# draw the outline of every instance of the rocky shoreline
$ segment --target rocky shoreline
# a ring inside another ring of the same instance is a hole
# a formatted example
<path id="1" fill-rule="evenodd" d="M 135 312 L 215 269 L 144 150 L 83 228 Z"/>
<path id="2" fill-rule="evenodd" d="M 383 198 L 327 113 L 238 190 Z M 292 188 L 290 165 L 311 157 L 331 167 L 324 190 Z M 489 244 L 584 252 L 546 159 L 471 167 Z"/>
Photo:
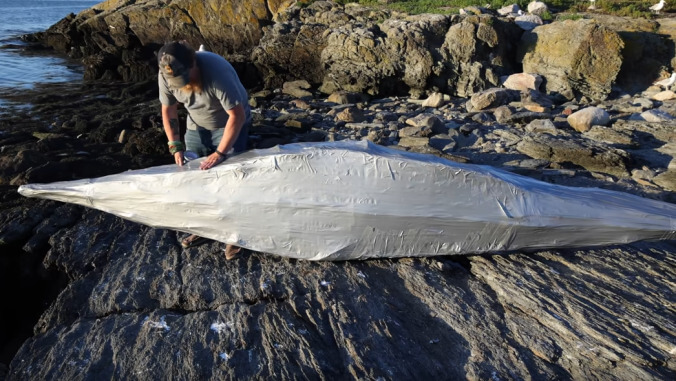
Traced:
<path id="1" fill-rule="evenodd" d="M 19 185 L 99 176 L 171 162 L 161 128 L 156 85 L 153 79 L 125 83 L 92 81 L 81 85 L 63 84 L 42 85 L 26 92 L 2 91 L 0 98 L 33 107 L 5 107 L 0 123 L 0 228 L 2 293 L 10 296 L 11 314 L 3 315 L 1 377 L 13 380 L 97 377 L 123 379 L 151 378 L 208 379 L 236 378 L 333 379 L 405 379 L 429 377 L 448 379 L 670 379 L 676 372 L 674 290 L 676 241 L 644 242 L 599 248 L 552 250 L 485 255 L 330 263 L 289 260 L 258 252 L 226 262 L 216 241 L 183 251 L 180 246 L 181 233 L 144 227 L 100 212 L 68 204 L 22 198 L 16 191 Z M 528 88 L 491 86 L 463 97 L 430 90 L 422 96 L 406 95 L 377 96 L 340 89 L 327 94 L 310 80 L 283 80 L 276 85 L 251 90 L 255 118 L 249 148 L 265 148 L 284 143 L 367 139 L 381 145 L 444 157 L 455 161 L 493 166 L 550 183 L 610 189 L 675 203 L 676 94 L 654 86 L 630 95 L 617 92 L 603 100 L 583 96 L 570 100 Z"/>
<path id="2" fill-rule="evenodd" d="M 490 368 L 504 375 L 514 371 L 512 361 L 524 357 L 535 363 L 518 365 L 522 376 L 605 374 L 621 379 L 631 363 L 632 377 L 639 374 L 645 379 L 659 379 L 674 371 L 669 351 L 673 311 L 663 303 L 673 297 L 669 279 L 673 279 L 674 242 L 642 243 L 600 249 L 547 251 L 529 254 L 372 261 L 365 263 L 304 263 L 258 254 L 227 264 L 220 254 L 218 242 L 182 252 L 175 232 L 157 231 L 77 206 L 23 199 L 15 192 L 18 184 L 100 176 L 129 169 L 168 163 L 153 82 L 138 84 L 50 85 L 31 92 L 4 96 L 18 102 L 31 100 L 34 108 L 14 111 L 3 127 L 2 154 L 3 203 L 2 242 L 15 251 L 4 258 L 21 253 L 35 257 L 30 279 L 43 280 L 42 304 L 56 295 L 55 284 L 65 287 L 34 328 L 36 336 L 27 340 L 11 364 L 10 379 L 23 379 L 52 374 L 67 375 L 71 371 L 56 365 L 77 355 L 63 346 L 49 347 L 54 338 L 64 341 L 67 330 L 103 320 L 108 325 L 147 326 L 149 320 L 179 319 L 168 326 L 181 330 L 197 329 L 197 321 L 177 323 L 196 313 L 205 315 L 201 324 L 249 319 L 243 326 L 226 328 L 228 335 L 249 337 L 251 329 L 270 336 L 282 320 L 295 324 L 322 316 L 302 348 L 319 356 L 330 348 L 320 342 L 338 334 L 344 342 L 329 351 L 344 351 L 348 342 L 378 333 L 383 341 L 369 345 L 403 362 L 410 344 L 446 367 L 450 360 L 434 356 L 429 347 L 441 346 L 450 351 L 465 334 L 504 347 L 505 335 L 523 335 L 534 327 L 547 331 L 552 309 L 573 308 L 559 317 L 577 328 L 564 332 L 547 332 L 515 340 L 520 343 L 514 359 L 502 358 L 466 363 L 472 371 L 454 368 L 457 375 L 483 377 Z M 330 100 L 313 96 L 293 97 L 281 89 L 253 97 L 257 104 L 251 146 L 257 148 L 298 141 L 368 139 L 380 144 L 442 156 L 457 161 L 490 165 L 553 183 L 613 189 L 674 203 L 672 188 L 659 186 L 670 161 L 659 151 L 673 134 L 673 123 L 617 120 L 604 136 L 625 136 L 631 123 L 643 144 L 619 143 L 634 159 L 623 177 L 612 176 L 614 165 L 604 172 L 590 171 L 572 162 L 530 157 L 518 149 L 525 141 L 548 142 L 550 150 L 577 148 L 573 156 L 580 158 L 589 139 L 560 120 L 572 104 L 553 109 L 547 118 L 518 107 L 518 101 L 506 106 L 526 120 L 503 125 L 494 120 L 498 107 L 479 112 L 465 110 L 471 99 L 452 98 L 437 107 L 425 107 L 420 100 L 397 98 L 363 100 L 356 94 L 337 94 Z M 249 345 L 265 350 L 256 361 L 297 349 L 298 341 L 262 344 L 263 337 L 251 337 Z M 479 315 L 462 324 L 480 325 L 486 333 L 467 332 L 447 338 L 449 326 L 465 330 L 447 319 L 459 312 L 456 308 Z M 604 344 L 592 357 L 577 358 L 581 366 L 561 365 L 563 353 L 570 357 L 573 343 L 591 347 Z M 363 362 L 353 377 L 366 377 L 380 367 L 378 360 L 354 348 L 348 357 Z M 348 376 L 340 364 L 319 358 L 312 366 L 316 374 Z M 375 301 L 403 306 L 377 311 L 384 327 L 366 327 L 374 311 L 362 304 Z M 617 304 L 640 303 L 639 311 L 597 311 L 611 295 Z M 82 340 L 91 351 L 103 337 L 89 328 L 70 340 Z M 638 97 L 596 104 L 610 111 L 618 105 L 645 104 L 648 98 Z M 124 375 L 140 366 L 130 354 L 120 370 L 105 369 L 103 374 Z M 237 366 L 222 374 L 249 377 L 258 374 L 275 375 L 279 368 L 271 365 L 269 371 L 245 373 Z M 394 374 L 418 377 L 428 373 L 404 372 L 402 366 L 387 363 Z M 288 313 L 304 300 L 314 308 L 299 315 Z M 31 358 L 45 355 L 55 361 L 37 369 Z M 417 328 L 399 332 L 393 327 L 431 323 L 437 328 Z M 589 321 L 589 306 L 581 301 L 591 299 L 599 321 Z M 425 305 L 423 316 L 411 312 L 409 303 Z M 390 330 L 395 330 L 402 343 L 389 343 Z M 265 312 L 271 302 L 288 312 Z M 155 336 L 158 329 L 146 328 L 135 334 Z M 624 325 L 627 321 L 622 343 L 613 338 Z M 131 342 L 120 336 L 115 352 Z M 221 368 L 214 363 L 208 374 L 215 378 Z M 135 293 L 118 301 L 120 289 Z M 672 103 L 649 101 L 659 108 L 668 108 Z M 43 256 L 50 275 L 38 268 Z M 346 332 L 333 332 L 334 318 L 341 330 L 353 327 Z M 480 308 L 466 304 L 480 296 Z M 429 368 L 429 375 L 443 375 L 441 369 Z M 312 280 L 297 277 L 299 270 L 311 275 Z M 503 310 L 514 303 L 525 311 Z M 397 286 L 385 279 L 393 276 L 403 283 Z M 539 274 L 541 266 L 551 266 L 546 274 Z M 286 334 L 306 328 L 287 327 Z M 123 334 L 105 330 L 112 339 Z M 492 316 L 492 323 L 484 321 L 481 314 Z M 182 273 L 181 279 L 171 279 L 171 273 Z M 150 373 L 157 376 L 165 373 L 156 368 Z M 14 261 L 2 268 L 12 272 Z M 425 333 L 425 342 L 413 338 Z M 628 114 L 620 109 L 612 116 Z M 619 285 L 631 279 L 631 287 Z M 348 301 L 350 295 L 363 301 Z M 614 359 L 621 352 L 625 360 Z M 354 317 L 345 321 L 344 313 Z"/>

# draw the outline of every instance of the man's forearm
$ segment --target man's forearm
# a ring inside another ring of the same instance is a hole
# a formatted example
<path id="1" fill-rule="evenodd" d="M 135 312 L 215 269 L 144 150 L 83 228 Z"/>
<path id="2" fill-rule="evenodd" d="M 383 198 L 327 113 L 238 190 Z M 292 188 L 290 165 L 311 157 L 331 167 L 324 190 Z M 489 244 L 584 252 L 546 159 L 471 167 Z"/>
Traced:
<path id="1" fill-rule="evenodd" d="M 169 127 L 167 136 L 172 138 L 172 140 L 176 140 L 180 139 L 180 130 L 178 118 L 170 118 L 168 123 Z"/>
<path id="2" fill-rule="evenodd" d="M 180 129 L 177 111 L 175 107 L 167 106 L 163 106 L 162 111 L 163 126 L 166 135 L 169 141 L 176 141 L 180 140 Z"/>
<path id="3" fill-rule="evenodd" d="M 238 118 L 229 118 L 229 119 L 225 126 L 222 138 L 217 148 L 221 153 L 227 153 L 234 145 L 244 124 L 244 120 L 238 120 Z"/>
<path id="4" fill-rule="evenodd" d="M 244 124 L 246 121 L 245 109 L 240 105 L 232 109 L 227 111 L 229 117 L 224 130 L 222 138 L 218 145 L 217 150 L 222 153 L 226 154 L 234 145 Z"/>

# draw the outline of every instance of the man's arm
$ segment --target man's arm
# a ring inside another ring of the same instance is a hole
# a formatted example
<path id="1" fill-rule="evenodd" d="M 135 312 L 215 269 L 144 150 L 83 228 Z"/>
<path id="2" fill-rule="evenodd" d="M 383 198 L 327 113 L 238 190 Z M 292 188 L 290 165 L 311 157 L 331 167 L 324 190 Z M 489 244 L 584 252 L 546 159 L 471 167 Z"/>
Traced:
<path id="1" fill-rule="evenodd" d="M 165 133 L 171 146 L 171 142 L 181 142 L 179 121 L 178 119 L 177 104 L 169 106 L 162 104 L 161 109 L 163 125 Z M 184 151 L 182 150 L 173 154 L 176 164 L 182 167 L 184 160 Z"/>
<path id="2" fill-rule="evenodd" d="M 228 120 L 226 124 L 222 138 L 217 148 L 217 152 L 211 154 L 201 163 L 200 168 L 203 169 L 208 169 L 223 161 L 225 159 L 225 155 L 234 145 L 246 120 L 246 114 L 243 105 L 240 104 L 227 111 L 228 115 Z"/>

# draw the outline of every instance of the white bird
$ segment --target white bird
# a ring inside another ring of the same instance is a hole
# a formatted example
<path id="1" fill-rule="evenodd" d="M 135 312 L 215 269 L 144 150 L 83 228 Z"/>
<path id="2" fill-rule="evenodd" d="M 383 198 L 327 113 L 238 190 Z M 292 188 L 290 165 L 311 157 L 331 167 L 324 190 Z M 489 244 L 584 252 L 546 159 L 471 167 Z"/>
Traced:
<path id="1" fill-rule="evenodd" d="M 653 85 L 664 87 L 666 89 L 667 89 L 676 82 L 676 72 L 673 72 L 669 78 L 654 82 Z"/>
<path id="2" fill-rule="evenodd" d="M 652 6 L 649 9 L 657 14 L 659 14 L 660 10 L 662 10 L 663 9 L 665 4 L 665 0 L 660 0 L 660 2 L 659 3 Z"/>
<path id="3" fill-rule="evenodd" d="M 205 51 L 205 48 L 203 44 L 201 44 L 198 50 L 199 51 Z"/>

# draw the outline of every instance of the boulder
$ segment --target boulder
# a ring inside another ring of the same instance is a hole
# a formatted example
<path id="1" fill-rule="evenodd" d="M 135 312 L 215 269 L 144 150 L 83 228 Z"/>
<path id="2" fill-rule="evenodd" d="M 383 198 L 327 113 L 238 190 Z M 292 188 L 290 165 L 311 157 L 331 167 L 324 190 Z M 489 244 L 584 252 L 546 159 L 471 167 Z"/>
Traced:
<path id="1" fill-rule="evenodd" d="M 353 107 L 347 107 L 338 113 L 336 115 L 336 120 L 345 122 L 350 123 L 360 123 L 365 121 L 366 119 L 363 111 L 357 107 L 351 106 Z"/>
<path id="2" fill-rule="evenodd" d="M 406 120 L 406 124 L 414 127 L 432 131 L 434 133 L 440 133 L 447 132 L 445 127 L 444 122 L 435 115 L 430 113 L 423 113 L 415 116 Z"/>
<path id="3" fill-rule="evenodd" d="M 518 15 L 514 20 L 515 24 L 517 25 L 522 29 L 528 31 L 532 30 L 537 27 L 544 24 L 542 19 L 536 15 Z"/>
<path id="4" fill-rule="evenodd" d="M 519 111 L 521 112 L 516 112 L 510 115 L 503 115 L 501 119 L 502 123 L 515 124 L 519 124 L 530 123 L 535 120 L 541 119 L 545 119 L 549 120 L 552 116 L 547 113 L 536 112 L 528 111 Z"/>
<path id="5" fill-rule="evenodd" d="M 583 95 L 593 99 L 606 99 L 610 93 L 612 85 L 618 74 L 622 63 L 621 51 L 624 45 L 617 33 L 596 23 L 592 20 L 565 20 L 565 21 L 544 25 L 522 35 L 519 51 L 519 59 L 523 64 L 523 72 L 540 74 L 545 80 L 546 92 L 560 95 L 567 99 L 571 99 L 578 95 Z"/>
<path id="6" fill-rule="evenodd" d="M 527 9 L 528 13 L 539 16 L 542 16 L 549 12 L 549 10 L 547 6 L 544 2 L 536 1 L 532 1 L 527 5 Z"/>
<path id="7" fill-rule="evenodd" d="M 674 119 L 674 117 L 668 113 L 662 110 L 656 109 L 648 110 L 643 112 L 637 117 L 631 119 L 639 120 L 643 120 L 649 122 L 662 122 L 669 121 Z"/>
<path id="8" fill-rule="evenodd" d="M 312 92 L 308 91 L 311 87 L 310 83 L 305 80 L 295 80 L 297 81 L 284 82 L 282 88 L 282 92 L 297 98 L 310 97 L 312 96 Z"/>
<path id="9" fill-rule="evenodd" d="M 507 105 L 503 105 L 498 107 L 493 110 L 493 114 L 497 122 L 502 124 L 507 123 L 510 117 L 514 114 L 514 110 L 508 106 Z"/>
<path id="10" fill-rule="evenodd" d="M 440 44 L 451 20 L 445 15 L 421 15 L 400 19 L 388 19 L 378 26 L 372 23 L 364 25 L 355 23 L 331 29 L 326 33 L 327 45 L 321 53 L 321 61 L 326 70 L 320 90 L 326 94 L 341 90 L 365 93 L 370 95 L 383 94 L 404 94 L 408 92 L 422 93 L 432 79 L 435 58 L 433 46 Z"/>
<path id="11" fill-rule="evenodd" d="M 567 119 L 568 124 L 574 129 L 579 132 L 584 132 L 589 130 L 594 125 L 606 126 L 610 121 L 610 117 L 606 110 L 596 107 L 587 107 L 569 115 Z"/>
<path id="12" fill-rule="evenodd" d="M 553 105 L 552 100 L 542 93 L 538 91 L 534 90 L 527 90 L 521 92 L 521 101 L 522 107 L 529 111 L 542 113 L 546 112 L 550 112 Z"/>
<path id="13" fill-rule="evenodd" d="M 526 131 L 532 133 L 547 133 L 555 135 L 559 132 L 552 121 L 548 119 L 536 119 L 529 123 L 525 128 Z"/>
<path id="14" fill-rule="evenodd" d="M 669 190 L 676 193 L 676 170 L 668 170 L 656 176 L 653 180 L 654 183 L 660 186 L 665 189 Z"/>
<path id="15" fill-rule="evenodd" d="M 598 14 L 593 16 L 595 23 L 616 32 L 625 44 L 622 50 L 622 65 L 616 79 L 617 85 L 625 91 L 631 93 L 640 92 L 648 87 L 666 71 L 671 67 L 676 67 L 672 61 L 674 57 L 674 40 L 676 40 L 676 23 L 671 19 L 652 20 L 644 18 L 623 17 Z"/>
<path id="16" fill-rule="evenodd" d="M 195 47 L 206 43 L 209 50 L 225 56 L 234 62 L 243 62 L 262 36 L 262 27 L 290 5 L 291 1 L 283 0 L 264 1 L 260 0 L 236 0 L 225 2 L 214 0 L 199 1 L 175 0 L 167 4 L 156 0 L 143 0 L 133 1 L 116 0 L 102 2 L 89 9 L 61 21 L 39 36 L 43 42 L 59 51 L 77 58 L 85 58 L 85 77 L 89 79 L 107 78 L 134 81 L 148 78 L 157 72 L 154 55 L 163 42 L 175 39 L 186 40 Z"/>
<path id="17" fill-rule="evenodd" d="M 444 88 L 448 88 L 451 94 L 460 97 L 466 97 L 485 89 L 499 85 L 499 77 L 514 73 L 514 56 L 516 49 L 516 45 L 522 32 L 515 24 L 490 16 L 468 16 L 458 23 L 450 27 L 440 49 L 442 60 L 439 64 L 441 72 L 447 75 Z"/>
<path id="18" fill-rule="evenodd" d="M 330 102 L 340 104 L 350 104 L 359 103 L 364 101 L 368 98 L 364 95 L 359 93 L 353 93 L 345 91 L 338 91 L 333 93 L 328 96 L 327 101 Z"/>
<path id="19" fill-rule="evenodd" d="M 519 5 L 517 4 L 510 4 L 512 5 L 507 5 L 502 7 L 497 10 L 497 13 L 501 16 L 507 16 L 511 14 L 517 14 L 517 13 L 520 9 Z"/>
<path id="20" fill-rule="evenodd" d="M 432 94 L 429 97 L 423 101 L 422 106 L 425 107 L 439 108 L 440 107 L 444 104 L 444 95 L 441 93 L 436 92 Z"/>
<path id="21" fill-rule="evenodd" d="M 583 133 L 583 136 L 596 141 L 619 146 L 632 146 L 636 145 L 631 134 L 620 130 L 620 131 L 611 128 L 598 125 L 594 125 L 587 131 Z"/>
<path id="22" fill-rule="evenodd" d="M 491 88 L 475 94 L 471 96 L 470 100 L 473 110 L 482 110 L 505 105 L 515 100 L 519 99 L 519 92 L 512 90 L 501 88 Z"/>
<path id="23" fill-rule="evenodd" d="M 655 37 L 661 38 L 667 47 L 671 46 L 671 49 L 661 51 L 668 54 L 667 60 L 668 64 L 663 63 L 664 66 L 668 66 L 672 68 L 676 68 L 676 51 L 674 48 L 674 41 L 676 41 L 676 19 L 672 18 L 659 18 L 654 20 L 657 24 L 657 29 L 653 30 L 656 35 Z M 645 49 L 645 53 L 652 55 L 651 49 Z"/>
<path id="24" fill-rule="evenodd" d="M 541 76 L 536 74 L 526 73 L 517 73 L 507 76 L 501 78 L 502 86 L 509 89 L 521 91 L 529 90 L 530 89 L 535 90 L 539 90 L 543 80 Z"/>
<path id="25" fill-rule="evenodd" d="M 666 90 L 657 93 L 653 95 L 652 96 L 651 98 L 658 101 L 663 101 L 676 99 L 676 93 L 670 90 Z"/>
<path id="26" fill-rule="evenodd" d="M 525 137 L 517 144 L 517 150 L 522 153 L 529 156 L 534 159 L 541 159 L 561 163 L 571 163 L 584 168 L 589 171 L 606 173 L 619 178 L 629 177 L 629 173 L 627 164 L 629 161 L 629 156 L 622 150 L 611 148 L 592 142 L 585 144 L 564 138 L 555 137 L 549 134 L 540 134 L 535 136 Z"/>
<path id="27" fill-rule="evenodd" d="M 314 85 L 320 84 L 324 76 L 324 70 L 320 60 L 320 55 L 327 42 L 324 36 L 327 26 L 319 24 L 304 24 L 296 21 L 277 23 L 266 29 L 264 34 L 259 43 L 253 50 L 251 54 L 251 61 L 256 67 L 261 75 L 264 86 L 271 88 L 280 87 L 283 82 L 303 79 Z"/>

